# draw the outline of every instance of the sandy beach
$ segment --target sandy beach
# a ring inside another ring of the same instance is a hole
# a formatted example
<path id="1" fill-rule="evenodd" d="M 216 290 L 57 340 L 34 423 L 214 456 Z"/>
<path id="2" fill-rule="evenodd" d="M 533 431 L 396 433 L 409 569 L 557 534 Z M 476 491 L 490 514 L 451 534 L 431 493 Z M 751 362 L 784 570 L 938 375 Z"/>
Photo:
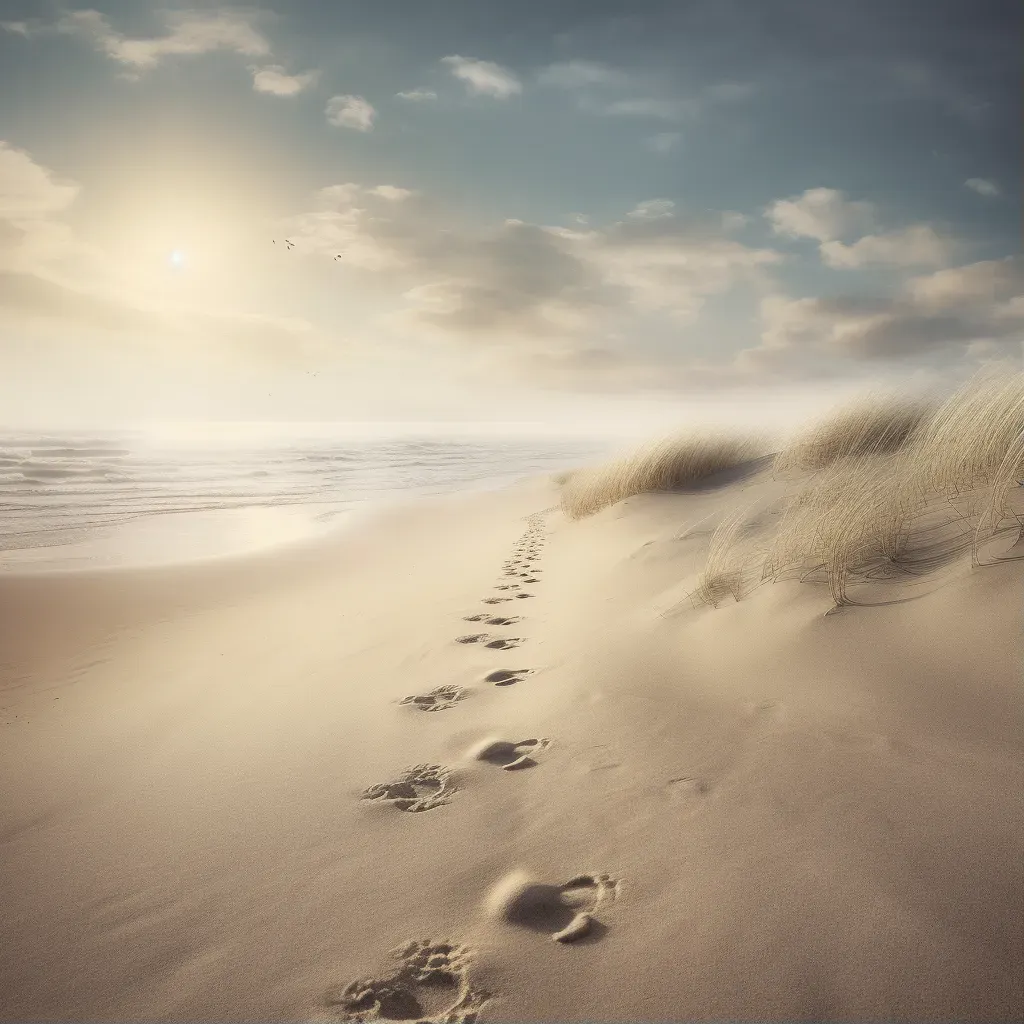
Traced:
<path id="1" fill-rule="evenodd" d="M 969 555 L 910 585 L 886 581 L 857 590 L 858 603 L 831 615 L 828 588 L 795 581 L 765 585 L 741 602 L 676 607 L 700 572 L 716 515 L 760 501 L 755 528 L 769 529 L 782 487 L 762 461 L 724 486 L 684 493 L 636 495 L 576 523 L 562 516 L 556 484 L 537 478 L 500 491 L 426 499 L 329 538 L 253 556 L 146 570 L 8 575 L 0 581 L 3 704 L 2 979 L 4 1020 L 426 1020 L 1019 1019 L 1024 1012 L 1024 719 L 1020 707 L 1021 561 L 971 568 Z M 1002 535 L 992 551 L 1019 554 Z"/>

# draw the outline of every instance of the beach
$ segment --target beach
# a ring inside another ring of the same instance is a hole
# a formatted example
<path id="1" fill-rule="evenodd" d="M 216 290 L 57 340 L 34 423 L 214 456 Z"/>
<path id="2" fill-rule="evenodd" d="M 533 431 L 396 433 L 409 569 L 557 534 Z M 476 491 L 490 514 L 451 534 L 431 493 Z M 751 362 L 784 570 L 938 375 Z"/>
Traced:
<path id="1" fill-rule="evenodd" d="M 244 555 L 172 565 L 4 574 L 0 581 L 3 815 L 0 848 L 3 1018 L 13 1020 L 426 1020 L 1019 1019 L 1024 1013 L 1024 719 L 1020 704 L 1021 550 L 1003 534 L 992 543 L 993 564 L 972 569 L 968 555 L 911 584 L 888 581 L 857 588 L 857 604 L 833 612 L 827 587 L 793 580 L 764 585 L 742 601 L 695 608 L 688 604 L 717 516 L 759 501 L 753 529 L 769 529 L 783 488 L 762 462 L 725 484 L 681 493 L 638 494 L 575 523 L 561 514 L 559 487 L 546 475 L 489 491 L 435 496 L 381 512 L 347 529 Z"/>

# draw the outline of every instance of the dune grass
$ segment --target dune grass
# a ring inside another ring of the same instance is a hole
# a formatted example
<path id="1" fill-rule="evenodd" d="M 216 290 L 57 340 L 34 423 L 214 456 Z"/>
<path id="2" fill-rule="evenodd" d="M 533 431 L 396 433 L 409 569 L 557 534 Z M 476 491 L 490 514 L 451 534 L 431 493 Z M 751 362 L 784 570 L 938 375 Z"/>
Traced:
<path id="1" fill-rule="evenodd" d="M 568 518 L 579 519 L 593 514 L 628 497 L 642 493 L 677 490 L 709 483 L 715 475 L 740 466 L 764 453 L 767 447 L 761 438 L 708 432 L 670 437 L 602 465 L 573 471 L 564 482 L 561 499 L 562 510 Z"/>
<path id="2" fill-rule="evenodd" d="M 1024 515 L 1013 510 L 1008 497 L 1024 473 L 1024 374 L 1002 368 L 988 369 L 965 383 L 943 402 L 931 399 L 875 396 L 851 405 L 813 425 L 777 456 L 775 465 L 784 471 L 803 470 L 806 474 L 787 499 L 785 510 L 762 560 L 760 579 L 776 581 L 795 573 L 800 580 L 823 572 L 836 608 L 852 603 L 848 587 L 882 565 L 897 569 L 908 565 L 908 545 L 923 511 L 944 504 L 972 530 L 972 562 L 978 564 L 981 540 L 994 535 L 1007 518 L 1014 518 L 1024 541 Z M 743 510 L 727 518 L 713 536 L 703 576 L 692 599 L 713 604 L 730 592 L 739 601 L 748 565 L 735 546 L 745 518 Z"/>
<path id="3" fill-rule="evenodd" d="M 909 445 L 934 414 L 937 403 L 926 397 L 910 397 L 896 393 L 876 393 L 859 397 L 803 431 L 776 455 L 774 468 L 777 473 L 822 470 L 850 457 L 890 455 Z"/>

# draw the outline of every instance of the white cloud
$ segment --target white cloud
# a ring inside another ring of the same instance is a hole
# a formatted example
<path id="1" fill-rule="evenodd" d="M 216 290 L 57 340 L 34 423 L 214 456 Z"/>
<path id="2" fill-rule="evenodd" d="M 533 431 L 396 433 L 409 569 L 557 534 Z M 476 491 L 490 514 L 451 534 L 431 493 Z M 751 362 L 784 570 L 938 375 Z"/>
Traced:
<path id="1" fill-rule="evenodd" d="M 79 185 L 70 183 L 60 184 L 48 169 L 36 163 L 27 152 L 10 146 L 7 142 L 0 140 L 0 218 L 15 221 L 40 218 L 64 210 L 73 203 L 79 191 Z"/>
<path id="2" fill-rule="evenodd" d="M 1008 258 L 1000 260 L 990 260 L 944 270 L 909 280 L 904 287 L 912 301 L 923 308 L 940 309 L 1010 302 L 1024 293 L 1024 261 L 1018 258 Z"/>
<path id="3" fill-rule="evenodd" d="M 466 83 L 471 93 L 503 99 L 522 92 L 522 85 L 514 73 L 494 62 L 471 59 L 456 55 L 441 58 L 441 63 L 450 67 L 453 75 Z"/>
<path id="4" fill-rule="evenodd" d="M 682 137 L 679 132 L 662 132 L 650 137 L 646 140 L 646 145 L 655 152 L 663 154 L 673 151 L 678 145 Z"/>
<path id="5" fill-rule="evenodd" d="M 875 209 L 872 203 L 847 200 L 841 191 L 827 188 L 807 189 L 802 195 L 774 201 L 764 212 L 777 234 L 792 237 L 808 237 L 823 242 L 836 240 L 871 229 L 875 220 Z"/>
<path id="6" fill-rule="evenodd" d="M 416 88 L 412 90 L 397 92 L 396 97 L 412 102 L 429 102 L 437 99 L 437 93 L 432 90 Z"/>
<path id="7" fill-rule="evenodd" d="M 398 202 L 407 199 L 415 194 L 413 190 L 403 188 L 390 185 L 383 184 L 370 189 L 368 193 L 394 202 Z"/>
<path id="8" fill-rule="evenodd" d="M 823 242 L 820 246 L 821 257 L 826 264 L 835 269 L 856 269 L 872 264 L 880 264 L 894 266 L 941 266 L 949 262 L 954 250 L 953 241 L 941 236 L 929 225 L 913 225 L 904 229 L 884 234 L 867 235 L 848 245 L 838 241 Z"/>
<path id="9" fill-rule="evenodd" d="M 30 33 L 30 29 L 28 23 L 23 21 L 6 21 L 0 23 L 0 29 L 15 34 L 19 34 L 28 39 Z"/>
<path id="10" fill-rule="evenodd" d="M 968 188 L 985 197 L 995 197 L 1001 194 L 1000 190 L 997 184 L 991 180 L 979 178 L 970 178 L 963 183 Z"/>
<path id="11" fill-rule="evenodd" d="M 781 259 L 774 251 L 753 249 L 723 236 L 723 217 L 707 217 L 699 222 L 677 216 L 671 201 L 655 200 L 640 204 L 630 217 L 602 228 L 559 228 L 508 220 L 487 230 L 474 230 L 454 222 L 422 196 L 413 195 L 397 203 L 388 200 L 381 188 L 366 188 L 348 183 L 319 191 L 313 208 L 287 224 L 288 235 L 306 250 L 338 256 L 347 265 L 385 276 L 405 300 L 405 308 L 388 322 L 394 329 L 527 347 L 577 346 L 593 331 L 605 330 L 610 316 L 642 311 L 663 313 L 679 323 L 694 319 L 709 296 L 723 293 L 742 281 L 758 283 L 763 272 Z"/>
<path id="12" fill-rule="evenodd" d="M 315 70 L 290 76 L 282 65 L 268 65 L 263 67 L 252 66 L 249 70 L 253 75 L 253 89 L 258 92 L 284 97 L 296 96 L 318 80 L 320 72 Z"/>
<path id="13" fill-rule="evenodd" d="M 365 132 L 372 129 L 376 116 L 376 109 L 360 95 L 338 95 L 330 98 L 325 109 L 328 122 L 336 127 L 346 127 Z"/>
<path id="14" fill-rule="evenodd" d="M 574 60 L 551 64 L 538 74 L 538 82 L 543 85 L 572 89 L 594 86 L 616 86 L 625 84 L 629 79 L 624 73 L 601 63 L 583 60 Z"/>
<path id="15" fill-rule="evenodd" d="M 116 62 L 138 69 L 151 68 L 168 56 L 198 55 L 218 51 L 228 51 L 256 57 L 269 55 L 270 44 L 254 25 L 254 15 L 222 8 L 205 11 L 167 11 L 162 13 L 168 29 L 164 35 L 148 38 L 129 38 L 113 29 L 106 17 L 98 11 L 88 9 L 71 12 L 61 17 L 54 27 L 57 32 L 79 36 L 92 42 L 97 49 Z"/>
<path id="16" fill-rule="evenodd" d="M 761 314 L 763 329 L 761 346 L 743 354 L 748 365 L 783 364 L 790 361 L 796 367 L 810 355 L 872 361 L 927 356 L 958 349 L 977 352 L 1018 344 L 1024 336 L 1024 260 L 1009 258 L 943 270 L 908 281 L 895 297 L 841 297 L 792 299 L 774 295 L 762 301 Z"/>
<path id="17" fill-rule="evenodd" d="M 630 218 L 640 220 L 654 220 L 674 216 L 675 204 L 672 200 L 660 198 L 639 202 L 626 216 Z"/>

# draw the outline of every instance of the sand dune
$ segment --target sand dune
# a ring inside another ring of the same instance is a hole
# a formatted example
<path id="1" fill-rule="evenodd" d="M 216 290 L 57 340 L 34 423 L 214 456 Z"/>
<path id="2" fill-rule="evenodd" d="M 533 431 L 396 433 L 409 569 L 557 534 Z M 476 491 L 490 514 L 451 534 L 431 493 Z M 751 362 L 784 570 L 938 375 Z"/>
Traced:
<path id="1" fill-rule="evenodd" d="M 697 590 L 718 525 L 743 507 L 743 540 L 759 551 L 775 536 L 786 486 L 763 460 L 726 481 L 684 493 L 636 494 L 576 522 L 562 516 L 559 487 L 547 480 L 395 510 L 334 540 L 186 568 L 0 578 L 3 818 L 0 823 L 4 1020 L 669 1020 L 774 1019 L 1015 1020 L 1024 1017 L 1024 720 L 1020 697 L 1021 563 L 1015 532 L 996 532 L 975 569 L 968 550 L 951 548 L 922 574 L 851 581 L 851 602 L 836 613 L 828 582 L 781 577 L 717 605 L 685 599 Z"/>

